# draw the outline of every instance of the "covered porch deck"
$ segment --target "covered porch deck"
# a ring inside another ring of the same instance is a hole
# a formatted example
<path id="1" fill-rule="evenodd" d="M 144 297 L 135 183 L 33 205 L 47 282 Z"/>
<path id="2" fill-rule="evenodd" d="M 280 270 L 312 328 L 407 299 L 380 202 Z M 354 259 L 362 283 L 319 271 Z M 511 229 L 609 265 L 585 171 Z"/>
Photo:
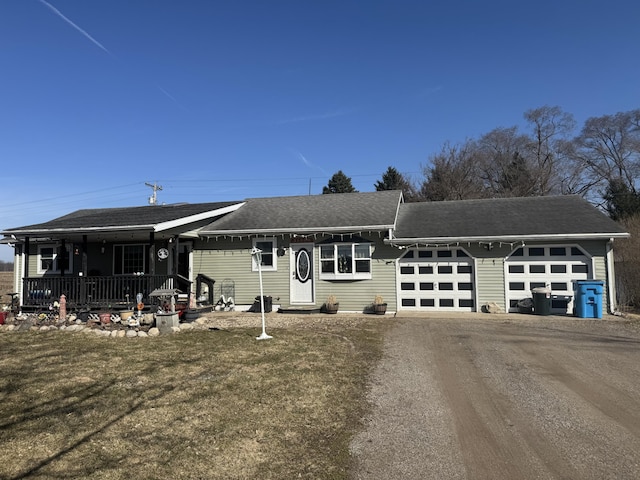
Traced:
<path id="1" fill-rule="evenodd" d="M 22 308 L 28 311 L 46 308 L 60 299 L 61 295 L 65 295 L 68 309 L 72 310 L 89 309 L 105 309 L 132 308 L 136 306 L 136 297 L 138 293 L 142 294 L 143 301 L 147 306 L 152 303 L 149 294 L 157 289 L 176 289 L 185 294 L 190 294 L 192 281 L 179 275 L 146 275 L 92 276 L 60 276 L 28 277 L 23 279 L 23 286 L 21 302 Z"/>

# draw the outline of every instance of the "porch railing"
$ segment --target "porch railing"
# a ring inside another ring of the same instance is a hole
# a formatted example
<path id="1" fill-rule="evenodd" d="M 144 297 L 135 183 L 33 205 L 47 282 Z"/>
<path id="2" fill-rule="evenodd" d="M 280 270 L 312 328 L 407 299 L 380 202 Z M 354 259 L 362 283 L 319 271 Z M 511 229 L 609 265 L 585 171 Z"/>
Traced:
<path id="1" fill-rule="evenodd" d="M 67 276 L 45 277 L 31 277 L 23 279 L 23 306 L 30 307 L 39 307 L 46 306 L 59 299 L 63 293 L 66 297 L 67 304 L 72 308 L 79 308 L 86 307 L 93 308 L 128 304 L 135 305 L 137 293 L 142 293 L 144 303 L 150 303 L 149 294 L 156 289 L 171 289 L 175 288 L 185 293 L 190 293 L 190 283 L 186 278 L 176 275 L 123 275 L 121 276 Z"/>

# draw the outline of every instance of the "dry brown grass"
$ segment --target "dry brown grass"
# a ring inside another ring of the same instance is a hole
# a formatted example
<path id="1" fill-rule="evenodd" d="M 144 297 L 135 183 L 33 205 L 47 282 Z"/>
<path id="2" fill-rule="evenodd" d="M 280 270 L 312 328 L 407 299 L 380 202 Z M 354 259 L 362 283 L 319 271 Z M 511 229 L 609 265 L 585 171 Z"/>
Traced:
<path id="1" fill-rule="evenodd" d="M 5 305 L 9 305 L 11 301 L 11 297 L 7 293 L 14 292 L 13 277 L 13 272 L 0 272 L 0 307 Z"/>
<path id="2" fill-rule="evenodd" d="M 255 341 L 260 330 L 244 328 L 197 331 L 153 338 L 113 339 L 69 332 L 25 333 L 0 334 L 0 440 L 5 461 L 0 462 L 0 478 L 177 479 L 221 479 L 348 478 L 349 461 L 348 445 L 366 408 L 365 397 L 367 374 L 380 357 L 382 332 L 388 322 L 366 318 L 345 325 L 326 325 L 321 328 L 291 328 L 270 330 L 273 340 Z"/>

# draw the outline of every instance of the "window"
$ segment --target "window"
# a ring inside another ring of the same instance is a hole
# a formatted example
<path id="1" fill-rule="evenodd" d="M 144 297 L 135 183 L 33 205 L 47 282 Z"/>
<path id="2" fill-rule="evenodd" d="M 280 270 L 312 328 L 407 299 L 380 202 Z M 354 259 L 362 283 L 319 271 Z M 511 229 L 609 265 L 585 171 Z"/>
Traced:
<path id="1" fill-rule="evenodd" d="M 71 259 L 71 246 L 67 245 L 63 251 L 62 246 L 46 245 L 40 245 L 38 248 L 38 273 L 42 274 L 47 273 L 60 273 L 63 268 L 65 272 L 71 272 L 72 268 Z"/>
<path id="2" fill-rule="evenodd" d="M 146 272 L 145 271 L 145 245 L 114 245 L 114 264 L 113 271 L 114 275 L 128 275 Z"/>
<path id="3" fill-rule="evenodd" d="M 264 271 L 273 271 L 277 270 L 277 254 L 276 256 L 277 243 L 275 238 L 271 237 L 267 238 L 253 239 L 253 247 L 261 250 L 260 259 L 261 257 L 260 269 Z M 257 255 L 252 255 L 252 271 L 258 271 Z"/>
<path id="4" fill-rule="evenodd" d="M 325 279 L 371 279 L 371 249 L 369 243 L 338 243 L 336 244 L 328 244 L 320 246 L 320 257 L 321 269 L 320 278 Z"/>

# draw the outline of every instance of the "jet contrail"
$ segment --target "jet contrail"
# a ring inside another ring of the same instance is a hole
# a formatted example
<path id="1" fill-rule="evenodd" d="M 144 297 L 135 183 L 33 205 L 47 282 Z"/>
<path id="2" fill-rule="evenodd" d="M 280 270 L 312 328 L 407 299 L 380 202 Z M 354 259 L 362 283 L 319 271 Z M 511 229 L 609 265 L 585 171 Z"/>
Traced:
<path id="1" fill-rule="evenodd" d="M 82 34 L 93 43 L 108 54 L 112 56 L 111 52 L 95 39 L 87 32 L 81 28 L 68 18 L 52 5 L 45 0 L 40 0 L 41 3 L 46 6 L 50 9 L 58 16 Z"/>

